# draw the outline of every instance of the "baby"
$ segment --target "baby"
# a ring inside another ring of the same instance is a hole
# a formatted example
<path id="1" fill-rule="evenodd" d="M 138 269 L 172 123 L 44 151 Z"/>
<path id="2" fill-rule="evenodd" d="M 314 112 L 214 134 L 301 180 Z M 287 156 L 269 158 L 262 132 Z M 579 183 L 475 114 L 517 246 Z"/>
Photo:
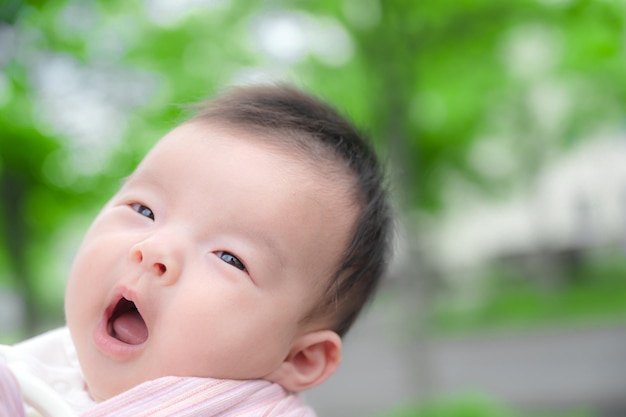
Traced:
<path id="1" fill-rule="evenodd" d="M 337 370 L 341 360 L 342 338 L 374 292 L 390 258 L 391 211 L 383 183 L 383 174 L 372 149 L 351 125 L 327 105 L 289 86 L 251 86 L 235 88 L 198 108 L 197 115 L 169 133 L 157 143 L 95 219 L 78 250 L 67 285 L 65 304 L 67 326 L 18 345 L 0 349 L 0 362 L 26 363 L 28 354 L 42 363 L 29 368 L 46 380 L 66 378 L 63 390 L 68 401 L 82 411 L 161 377 L 193 377 L 211 380 L 259 381 L 280 388 L 286 398 L 322 383 Z"/>

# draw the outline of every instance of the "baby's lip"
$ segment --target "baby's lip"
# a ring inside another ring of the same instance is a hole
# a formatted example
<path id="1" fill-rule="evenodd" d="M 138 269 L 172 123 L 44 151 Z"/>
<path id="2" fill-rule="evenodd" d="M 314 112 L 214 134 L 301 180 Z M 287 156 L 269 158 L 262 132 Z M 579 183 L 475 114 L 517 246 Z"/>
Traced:
<path id="1" fill-rule="evenodd" d="M 104 314 L 107 321 L 111 319 L 118 304 L 123 298 L 134 303 L 138 308 L 138 298 L 135 292 L 125 287 L 120 287 L 114 291 L 114 295 L 112 296 L 110 301 L 106 309 Z"/>
<path id="2" fill-rule="evenodd" d="M 131 334 L 132 337 L 133 321 L 141 323 L 140 319 L 136 316 L 123 318 L 119 323 L 114 323 L 110 320 L 120 320 L 119 309 L 116 313 L 116 306 L 124 299 L 129 312 L 133 305 L 137 311 L 132 313 L 138 315 L 140 310 L 142 313 L 141 320 L 144 319 L 141 298 L 133 291 L 126 287 L 119 287 L 114 290 L 104 311 L 102 317 L 93 334 L 93 342 L 95 346 L 100 352 L 116 361 L 123 361 L 137 356 L 146 348 L 146 340 L 129 339 L 123 340 Z M 147 335 L 148 321 L 143 320 L 144 326 L 142 334 Z M 123 333 L 123 337 L 114 333 L 114 324 Z M 118 315 L 117 319 L 114 315 Z"/>

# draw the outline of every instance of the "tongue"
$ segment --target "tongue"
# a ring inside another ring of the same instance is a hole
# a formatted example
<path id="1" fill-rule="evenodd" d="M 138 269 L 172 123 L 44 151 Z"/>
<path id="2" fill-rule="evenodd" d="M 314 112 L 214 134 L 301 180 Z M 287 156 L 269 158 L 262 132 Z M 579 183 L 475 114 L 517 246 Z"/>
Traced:
<path id="1" fill-rule="evenodd" d="M 124 342 L 133 345 L 141 344 L 148 338 L 148 331 L 145 323 L 141 316 L 136 309 L 126 312 L 116 318 L 112 324 L 115 337 Z"/>

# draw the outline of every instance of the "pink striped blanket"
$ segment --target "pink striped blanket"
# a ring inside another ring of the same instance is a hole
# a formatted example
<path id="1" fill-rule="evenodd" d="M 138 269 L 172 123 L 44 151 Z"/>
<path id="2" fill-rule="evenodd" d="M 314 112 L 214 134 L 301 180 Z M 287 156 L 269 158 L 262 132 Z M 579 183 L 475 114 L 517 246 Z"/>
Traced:
<path id="1" fill-rule="evenodd" d="M 315 417 L 315 413 L 305 405 L 300 396 L 287 393 L 279 385 L 261 380 L 244 381 L 181 377 L 165 377 L 146 382 L 128 391 L 99 404 L 84 414 L 83 417 L 100 417 L 114 414 L 119 417 L 160 416 L 165 417 L 200 416 L 277 417 Z"/>
<path id="2" fill-rule="evenodd" d="M 19 417 L 24 416 L 24 408 L 22 402 L 20 389 L 16 379 L 6 366 L 0 362 L 0 417 Z"/>
<path id="3" fill-rule="evenodd" d="M 100 403 L 81 415 L 81 417 L 100 417 L 104 416 L 129 417 L 151 416 L 156 417 L 208 416 L 221 417 L 231 416 L 244 417 L 315 417 L 313 410 L 307 407 L 299 395 L 285 392 L 279 385 L 261 380 L 244 381 L 186 377 L 165 377 L 146 382 L 110 399 Z M 24 413 L 18 384 L 7 369 L 0 366 L 0 416 L 23 416 Z M 45 416 L 47 410 L 40 410 Z"/>

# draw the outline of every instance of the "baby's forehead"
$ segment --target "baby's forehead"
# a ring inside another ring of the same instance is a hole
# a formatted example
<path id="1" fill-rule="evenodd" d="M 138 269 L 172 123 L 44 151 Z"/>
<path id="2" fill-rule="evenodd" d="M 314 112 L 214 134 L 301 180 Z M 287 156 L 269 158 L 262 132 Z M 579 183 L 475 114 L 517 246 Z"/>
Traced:
<path id="1" fill-rule="evenodd" d="M 219 121 L 196 120 L 192 119 L 172 129 L 158 141 L 142 161 L 133 175 L 141 174 L 146 165 L 155 165 L 150 163 L 154 154 L 158 154 L 158 164 L 177 158 L 178 153 L 174 150 L 184 148 L 189 145 L 190 141 L 200 141 L 204 144 L 203 148 L 207 153 L 215 151 L 232 144 L 234 148 L 243 143 L 247 147 L 257 148 L 259 153 L 268 152 L 291 163 L 294 170 L 299 175 L 306 174 L 311 176 L 316 184 L 324 188 L 326 192 L 331 193 L 335 191 L 342 195 L 350 194 L 357 182 L 356 176 L 350 169 L 347 162 L 343 160 L 319 140 L 304 133 L 287 131 L 260 126 L 256 129 L 250 126 L 236 126 L 231 123 Z M 158 175 L 158 169 L 157 172 L 149 175 Z M 288 172 L 281 175 L 289 175 Z"/>
<path id="2" fill-rule="evenodd" d="M 210 143 L 212 138 L 226 138 L 230 140 L 243 140 L 251 146 L 264 150 L 273 152 L 283 157 L 297 161 L 299 165 L 308 165 L 312 172 L 320 174 L 327 179 L 329 175 L 338 181 L 338 185 L 344 184 L 347 179 L 355 179 L 356 176 L 349 166 L 349 162 L 342 157 L 332 147 L 314 135 L 308 132 L 275 128 L 252 124 L 236 125 L 231 122 L 216 120 L 202 120 L 192 119 L 172 129 L 158 142 L 169 141 L 180 141 L 185 138 L 192 137 L 202 139 Z"/>

